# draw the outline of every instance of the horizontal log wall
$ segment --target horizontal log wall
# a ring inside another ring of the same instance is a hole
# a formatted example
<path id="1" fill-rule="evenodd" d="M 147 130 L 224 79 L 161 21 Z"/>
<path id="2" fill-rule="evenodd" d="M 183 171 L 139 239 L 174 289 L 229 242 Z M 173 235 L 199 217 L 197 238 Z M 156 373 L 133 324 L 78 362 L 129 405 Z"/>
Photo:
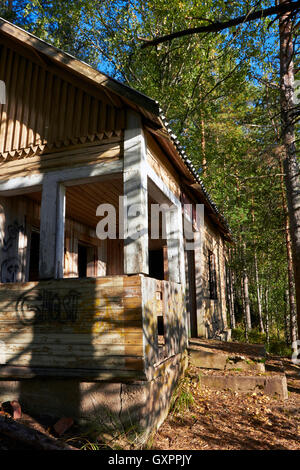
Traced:
<path id="1" fill-rule="evenodd" d="M 125 371 L 143 371 L 143 347 L 141 281 L 141 276 L 116 276 L 93 279 L 65 279 L 57 281 L 47 281 L 0 285 L 0 339 L 5 344 L 5 366 L 14 366 L 116 370 Z"/>

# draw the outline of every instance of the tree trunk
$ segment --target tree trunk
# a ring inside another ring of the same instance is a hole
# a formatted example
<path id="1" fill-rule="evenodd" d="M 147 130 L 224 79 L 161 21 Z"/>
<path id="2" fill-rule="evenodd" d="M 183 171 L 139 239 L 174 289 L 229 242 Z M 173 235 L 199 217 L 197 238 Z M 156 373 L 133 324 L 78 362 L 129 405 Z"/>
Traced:
<path id="1" fill-rule="evenodd" d="M 0 416 L 0 433 L 5 435 L 9 437 L 13 440 L 19 441 L 23 443 L 27 446 L 29 446 L 39 450 L 55 451 L 60 450 L 79 450 L 79 449 L 59 441 L 51 437 L 10 418 Z"/>
<path id="2" fill-rule="evenodd" d="M 297 341 L 297 312 L 295 294 L 295 289 L 293 267 L 293 261 L 291 241 L 290 233 L 289 218 L 288 210 L 286 200 L 284 189 L 284 179 L 285 178 L 281 177 L 281 183 L 282 203 L 284 215 L 285 225 L 285 236 L 286 244 L 288 280 L 288 295 L 290 311 L 290 331 L 292 342 Z M 280 170 L 283 174 L 283 164 L 280 160 Z"/>
<path id="3" fill-rule="evenodd" d="M 263 334 L 265 332 L 264 329 L 264 327 L 262 315 L 262 310 L 261 297 L 259 281 L 258 269 L 256 252 L 254 252 L 254 256 L 255 274 L 256 286 L 257 298 L 258 312 L 259 318 L 260 330 Z"/>
<path id="4" fill-rule="evenodd" d="M 290 320 L 290 316 L 288 310 L 289 295 L 289 291 L 290 290 L 286 289 L 284 297 L 284 303 L 285 307 L 284 318 L 285 336 L 286 342 L 287 345 L 291 344 L 291 335 L 290 324 L 291 324 Z"/>
<path id="5" fill-rule="evenodd" d="M 245 256 L 246 250 L 246 244 L 242 242 L 242 247 L 241 251 L 242 257 L 242 279 L 243 289 L 245 308 L 245 317 L 248 331 L 252 329 L 251 318 L 250 304 L 249 293 L 249 280 L 247 271 L 246 266 Z"/>
<path id="6" fill-rule="evenodd" d="M 265 294 L 265 315 L 266 333 L 266 338 L 268 346 L 270 342 L 270 333 L 269 328 L 270 330 L 269 318 L 268 301 L 268 290 L 266 287 Z"/>
<path id="7" fill-rule="evenodd" d="M 300 189 L 299 166 L 297 162 L 295 142 L 295 132 L 293 118 L 293 112 L 295 111 L 294 98 L 294 70 L 293 57 L 294 53 L 293 40 L 292 21 L 289 13 L 285 13 L 279 16 L 280 48 L 280 67 L 281 89 L 281 120 L 282 130 L 281 132 L 283 147 L 284 168 L 287 199 L 290 223 L 290 233 L 292 245 L 294 274 L 296 293 L 296 298 L 298 331 L 300 328 Z M 279 0 L 279 5 L 290 3 L 288 0 Z"/>
<path id="8" fill-rule="evenodd" d="M 251 320 L 250 301 L 249 296 L 249 284 L 248 275 L 245 269 L 244 272 L 243 277 L 244 289 L 245 309 L 247 325 L 248 330 L 251 330 L 252 327 Z"/>
<path id="9" fill-rule="evenodd" d="M 234 283 L 234 274 L 230 271 L 229 270 L 229 274 L 230 278 L 229 280 L 230 286 L 230 293 L 231 311 L 231 328 L 235 329 L 236 328 L 235 311 L 234 289 L 233 287 Z"/>
<path id="10" fill-rule="evenodd" d="M 244 279 L 242 274 L 241 279 L 241 296 L 242 302 L 243 316 L 245 328 L 245 338 L 248 343 L 248 327 L 247 316 L 245 299 L 244 290 Z"/>
<path id="11" fill-rule="evenodd" d="M 200 111 L 200 120 L 201 136 L 201 140 L 202 160 L 202 166 L 203 176 L 206 177 L 207 175 L 207 169 L 206 150 L 205 130 L 205 124 L 203 116 L 202 111 Z"/>

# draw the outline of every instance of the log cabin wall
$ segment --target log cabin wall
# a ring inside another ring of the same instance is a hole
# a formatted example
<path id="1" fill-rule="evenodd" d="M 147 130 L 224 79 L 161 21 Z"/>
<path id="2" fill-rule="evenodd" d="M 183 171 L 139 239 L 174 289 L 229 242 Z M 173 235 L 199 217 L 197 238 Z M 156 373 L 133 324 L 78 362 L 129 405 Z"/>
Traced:
<path id="1" fill-rule="evenodd" d="M 67 377 L 69 369 L 77 369 L 86 378 L 90 369 L 100 379 L 142 378 L 144 373 L 142 316 L 141 276 L 110 276 L 96 279 L 69 279 L 0 285 L 0 340 L 5 341 L 5 366 L 18 366 L 43 369 L 49 367 L 49 357 L 51 357 L 51 369 L 63 368 Z"/>

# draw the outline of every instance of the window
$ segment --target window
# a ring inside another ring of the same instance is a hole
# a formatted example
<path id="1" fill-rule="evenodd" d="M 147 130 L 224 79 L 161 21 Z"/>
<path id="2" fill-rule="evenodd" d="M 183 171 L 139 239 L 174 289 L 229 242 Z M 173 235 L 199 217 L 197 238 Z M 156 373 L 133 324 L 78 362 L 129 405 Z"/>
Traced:
<path id="1" fill-rule="evenodd" d="M 208 258 L 209 278 L 209 295 L 210 299 L 215 300 L 217 299 L 217 284 L 216 275 L 215 262 L 215 258 L 214 254 L 210 251 L 208 253 Z"/>
<path id="2" fill-rule="evenodd" d="M 40 236 L 39 231 L 35 230 L 31 232 L 30 248 L 29 259 L 29 276 L 28 280 L 31 281 L 38 281 L 39 279 L 39 252 L 40 240 Z"/>

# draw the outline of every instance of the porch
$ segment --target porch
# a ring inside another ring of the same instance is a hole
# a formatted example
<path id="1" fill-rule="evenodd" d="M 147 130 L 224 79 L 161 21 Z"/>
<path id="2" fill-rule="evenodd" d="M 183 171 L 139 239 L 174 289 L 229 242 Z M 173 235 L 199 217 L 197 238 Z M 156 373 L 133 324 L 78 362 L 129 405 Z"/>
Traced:
<path id="1" fill-rule="evenodd" d="M 0 340 L 2 347 L 0 377 L 4 378 L 58 377 L 77 377 L 87 380 L 152 380 L 159 365 L 168 359 L 182 353 L 185 349 L 186 340 L 184 310 L 184 299 L 181 286 L 173 282 L 155 280 L 141 275 L 132 276 L 112 276 L 82 279 L 68 279 L 0 285 Z"/>

